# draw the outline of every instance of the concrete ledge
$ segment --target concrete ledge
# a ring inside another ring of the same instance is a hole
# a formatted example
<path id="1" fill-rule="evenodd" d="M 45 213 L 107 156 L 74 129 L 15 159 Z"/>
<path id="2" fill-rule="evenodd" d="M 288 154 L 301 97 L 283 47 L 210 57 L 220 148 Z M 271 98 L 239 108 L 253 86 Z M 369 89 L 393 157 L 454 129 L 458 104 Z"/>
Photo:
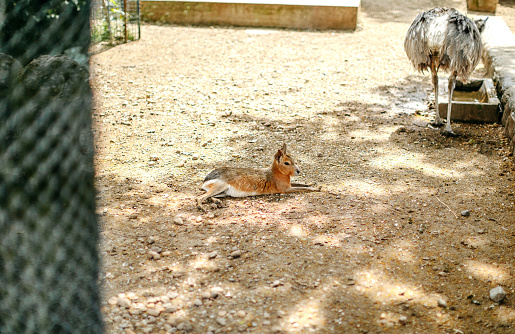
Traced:
<path id="1" fill-rule="evenodd" d="M 210 25 L 233 26 L 266 27 L 302 29 L 341 30 L 356 29 L 358 9 L 361 0 L 309 0 L 280 0 L 276 1 L 268 0 L 243 0 L 235 1 L 222 0 L 208 1 L 204 0 L 196 1 L 179 1 L 175 0 L 163 1 L 150 1 L 144 0 L 140 2 L 141 19 L 145 21 L 174 24 L 212 26 Z"/>
<path id="2" fill-rule="evenodd" d="M 501 17 L 489 17 L 482 36 L 485 47 L 485 51 L 483 55 L 483 61 L 489 73 L 491 73 L 503 109 L 502 122 L 505 127 L 505 134 L 511 140 L 510 145 L 512 152 L 515 147 L 515 37 Z"/>

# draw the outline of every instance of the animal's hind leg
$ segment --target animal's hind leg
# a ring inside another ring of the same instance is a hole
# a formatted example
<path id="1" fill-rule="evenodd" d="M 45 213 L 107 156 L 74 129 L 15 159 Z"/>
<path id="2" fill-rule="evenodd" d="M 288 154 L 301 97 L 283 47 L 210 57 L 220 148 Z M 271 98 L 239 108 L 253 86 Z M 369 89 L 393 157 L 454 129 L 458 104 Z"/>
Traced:
<path id="1" fill-rule="evenodd" d="M 211 197 L 215 196 L 224 192 L 229 188 L 229 185 L 223 182 L 217 182 L 210 184 L 210 187 L 208 191 L 204 194 L 196 198 L 197 205 L 198 207 L 202 207 L 202 202 L 207 199 Z"/>
<path id="2" fill-rule="evenodd" d="M 449 77 L 449 87 L 448 85 L 449 93 L 449 97 L 447 115 L 447 122 L 445 125 L 443 132 L 445 135 L 449 135 L 454 136 L 455 134 L 452 129 L 451 126 L 451 120 L 452 102 L 452 98 L 454 90 L 456 83 L 456 79 L 457 75 L 458 74 L 454 73 Z"/>

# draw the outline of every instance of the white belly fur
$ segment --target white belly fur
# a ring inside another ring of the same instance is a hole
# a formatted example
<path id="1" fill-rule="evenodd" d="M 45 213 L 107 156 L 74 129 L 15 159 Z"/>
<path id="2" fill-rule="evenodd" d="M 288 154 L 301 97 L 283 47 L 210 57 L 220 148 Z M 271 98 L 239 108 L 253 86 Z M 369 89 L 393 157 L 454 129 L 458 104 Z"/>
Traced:
<path id="1" fill-rule="evenodd" d="M 226 196 L 235 197 L 240 197 L 253 196 L 257 194 L 254 192 L 249 192 L 241 191 L 236 189 L 231 186 L 229 186 L 229 187 L 225 192 Z"/>
<path id="2" fill-rule="evenodd" d="M 216 195 L 213 197 L 227 197 L 225 196 L 234 197 L 239 197 L 254 196 L 258 194 L 255 192 L 247 192 L 238 190 L 231 186 L 229 186 L 229 187 L 226 191 Z M 204 191 L 209 191 L 210 187 L 209 186 L 214 183 L 217 182 L 223 182 L 219 180 L 209 180 L 202 185 L 202 189 L 206 190 Z"/>

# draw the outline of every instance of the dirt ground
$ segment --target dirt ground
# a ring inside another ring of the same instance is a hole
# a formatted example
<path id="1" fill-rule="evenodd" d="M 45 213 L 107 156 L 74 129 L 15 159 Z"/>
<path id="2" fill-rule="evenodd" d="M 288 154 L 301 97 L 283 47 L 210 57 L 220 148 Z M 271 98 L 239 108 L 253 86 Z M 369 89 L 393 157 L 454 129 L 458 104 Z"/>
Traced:
<path id="1" fill-rule="evenodd" d="M 403 38 L 410 23 L 419 12 L 437 6 L 455 7 L 465 13 L 465 1 L 362 1 L 358 28 L 355 32 L 322 32 L 264 29 L 143 25 L 141 41 L 115 47 L 91 57 L 97 104 L 94 110 L 98 207 L 102 233 L 104 311 L 107 333 L 380 333 L 515 333 L 514 169 L 501 125 L 452 123 L 458 137 L 450 138 L 427 126 L 434 116 L 432 89 L 429 76 L 416 73 L 403 52 Z M 223 200 L 221 207 L 209 204 L 206 212 L 197 210 L 193 200 L 206 173 L 219 166 L 266 167 L 285 142 L 303 171 L 294 181 L 322 185 L 322 192 Z M 501 1 L 498 12 L 514 30 L 515 1 Z M 501 303 L 490 300 L 488 291 L 500 285 L 508 295 Z M 476 77 L 485 70 L 479 65 Z"/>

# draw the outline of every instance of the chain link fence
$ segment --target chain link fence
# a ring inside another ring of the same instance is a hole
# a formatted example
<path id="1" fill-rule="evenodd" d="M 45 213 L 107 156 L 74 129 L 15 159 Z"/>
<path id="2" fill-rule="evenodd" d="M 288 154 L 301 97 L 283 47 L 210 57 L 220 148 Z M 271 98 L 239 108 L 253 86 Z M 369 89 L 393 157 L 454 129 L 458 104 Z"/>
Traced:
<path id="1" fill-rule="evenodd" d="M 91 118 L 92 93 L 89 83 L 90 7 L 88 0 L 19 0 L 15 1 L 0 1 L 0 333 L 103 333 L 103 326 L 100 308 L 99 280 L 100 262 L 98 253 L 99 231 L 95 214 L 95 199 Z"/>
<path id="2" fill-rule="evenodd" d="M 92 0 L 91 23 L 92 43 L 99 43 L 104 42 L 112 45 L 140 39 L 140 7 L 139 0 Z"/>

